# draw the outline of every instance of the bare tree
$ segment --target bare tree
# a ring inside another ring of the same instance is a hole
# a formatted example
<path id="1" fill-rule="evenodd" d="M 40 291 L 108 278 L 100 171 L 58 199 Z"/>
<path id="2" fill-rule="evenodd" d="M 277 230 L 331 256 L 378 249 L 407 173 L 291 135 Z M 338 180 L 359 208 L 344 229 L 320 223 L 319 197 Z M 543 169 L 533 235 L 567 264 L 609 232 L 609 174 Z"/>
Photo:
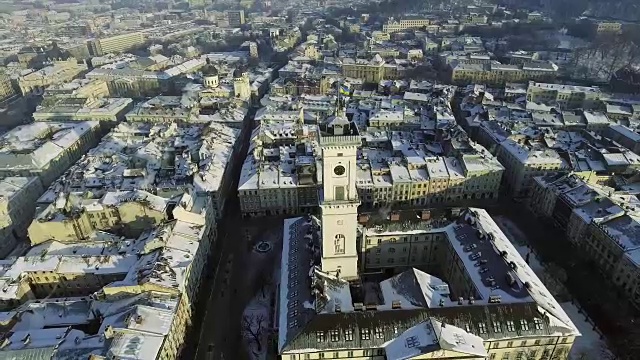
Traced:
<path id="1" fill-rule="evenodd" d="M 250 315 L 244 315 L 242 322 L 242 330 L 245 335 L 253 340 L 256 344 L 258 353 L 262 352 L 263 343 L 262 342 L 262 338 L 266 325 L 266 316 L 263 314 L 252 314 Z"/>

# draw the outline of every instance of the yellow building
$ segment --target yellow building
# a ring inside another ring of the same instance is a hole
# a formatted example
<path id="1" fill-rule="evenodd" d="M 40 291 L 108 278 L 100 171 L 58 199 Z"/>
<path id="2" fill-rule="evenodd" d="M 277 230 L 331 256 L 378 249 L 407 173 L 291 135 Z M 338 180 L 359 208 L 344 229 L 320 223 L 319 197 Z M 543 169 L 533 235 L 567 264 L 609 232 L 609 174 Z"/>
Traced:
<path id="1" fill-rule="evenodd" d="M 376 55 L 370 60 L 346 58 L 341 59 L 342 65 L 342 73 L 345 77 L 349 77 L 363 80 L 363 82 L 372 83 L 377 83 L 385 78 L 385 62 L 380 55 Z"/>
<path id="2" fill-rule="evenodd" d="M 618 22 L 598 22 L 596 28 L 596 32 L 599 34 L 618 34 L 622 32 L 622 23 Z"/>
<path id="3" fill-rule="evenodd" d="M 598 87 L 590 87 L 538 82 L 530 81 L 527 88 L 527 101 L 542 104 L 551 104 L 558 107 L 563 110 L 570 109 L 592 109 L 600 107 L 602 104 L 600 100 L 602 93 Z"/>
<path id="4" fill-rule="evenodd" d="M 511 65 L 501 64 L 495 61 L 488 63 L 469 63 L 466 61 L 454 61 L 451 65 L 451 82 L 458 84 L 471 84 L 475 83 L 486 84 L 502 84 L 516 82 L 523 82 L 532 80 L 537 81 L 552 81 L 556 78 L 558 68 L 554 63 L 538 62 L 532 62 L 519 65 Z"/>
<path id="5" fill-rule="evenodd" d="M 431 24 L 431 20 L 429 19 L 414 17 L 410 17 L 404 19 L 396 20 L 392 18 L 388 22 L 383 25 L 382 31 L 385 33 L 391 33 L 398 32 L 410 29 L 417 29 L 422 28 Z"/>
<path id="6" fill-rule="evenodd" d="M 145 230 L 159 224 L 168 218 L 167 208 L 169 200 L 143 191 L 121 191 L 107 193 L 103 198 L 96 200 L 92 199 L 87 201 L 74 195 L 60 194 L 58 199 L 38 214 L 30 226 L 28 231 L 30 240 L 32 245 L 39 244 L 51 240 L 59 241 L 65 243 L 79 242 L 88 238 L 96 231 L 102 231 L 119 232 L 127 236 L 137 236 Z"/>
<path id="7" fill-rule="evenodd" d="M 80 98 L 97 99 L 107 97 L 109 96 L 108 84 L 103 79 L 76 79 L 71 82 L 53 85 L 46 88 L 44 93 L 45 97 L 51 96 L 58 97 L 69 97 Z"/>
<path id="8" fill-rule="evenodd" d="M 17 83 L 23 95 L 31 93 L 39 94 L 40 95 L 44 93 L 44 89 L 49 86 L 65 83 L 72 80 L 88 69 L 85 64 L 78 64 L 74 58 L 66 61 L 58 61 L 51 65 L 40 70 L 34 71 L 22 76 L 17 79 Z"/>
<path id="9" fill-rule="evenodd" d="M 101 56 L 112 53 L 121 53 L 143 45 L 145 40 L 143 32 L 132 32 L 129 33 L 106 37 L 89 40 L 87 44 L 89 51 L 92 56 Z"/>
<path id="10" fill-rule="evenodd" d="M 0 74 L 0 102 L 12 97 L 16 94 L 16 93 L 12 85 L 11 80 L 8 76 L 4 74 Z"/>

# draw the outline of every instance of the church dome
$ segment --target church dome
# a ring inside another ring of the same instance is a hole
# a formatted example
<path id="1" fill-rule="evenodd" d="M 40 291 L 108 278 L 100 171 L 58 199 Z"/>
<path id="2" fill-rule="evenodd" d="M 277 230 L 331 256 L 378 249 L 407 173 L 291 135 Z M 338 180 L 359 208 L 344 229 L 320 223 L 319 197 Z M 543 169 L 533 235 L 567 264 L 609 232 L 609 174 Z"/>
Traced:
<path id="1" fill-rule="evenodd" d="M 216 67 L 212 64 L 211 64 L 209 59 L 207 57 L 206 64 L 201 68 L 201 72 L 204 77 L 214 76 L 218 76 L 218 71 Z"/>
<path id="2" fill-rule="evenodd" d="M 242 77 L 242 76 L 245 71 L 243 67 L 239 67 L 234 70 L 233 75 L 234 78 L 238 78 Z"/>

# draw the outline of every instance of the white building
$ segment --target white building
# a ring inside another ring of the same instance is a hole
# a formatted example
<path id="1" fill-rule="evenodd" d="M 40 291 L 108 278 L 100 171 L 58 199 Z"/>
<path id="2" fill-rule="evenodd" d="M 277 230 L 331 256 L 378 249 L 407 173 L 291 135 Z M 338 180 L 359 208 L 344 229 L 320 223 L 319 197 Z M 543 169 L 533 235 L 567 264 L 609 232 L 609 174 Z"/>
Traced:
<path id="1" fill-rule="evenodd" d="M 505 167 L 504 180 L 504 184 L 507 191 L 514 196 L 519 197 L 526 197 L 530 190 L 534 177 L 543 175 L 549 173 L 559 172 L 567 169 L 568 167 L 556 151 L 547 148 L 519 143 L 511 139 L 507 139 L 500 144 L 497 153 L 497 157 L 501 164 Z"/>
<path id="2" fill-rule="evenodd" d="M 100 126 L 99 122 L 93 121 L 64 123 L 60 122 L 37 122 L 25 125 L 19 126 L 0 136 L 0 176 L 21 176 L 25 177 L 38 176 L 43 185 L 47 186 L 60 176 L 76 161 L 92 147 L 96 145 L 99 139 Z"/>
<path id="3" fill-rule="evenodd" d="M 229 166 L 240 145 L 237 141 L 239 130 L 215 123 L 207 125 L 199 124 L 181 126 L 176 123 L 161 124 L 139 123 L 121 123 L 116 127 L 95 147 L 85 152 L 82 158 L 71 167 L 64 178 L 58 178 L 38 200 L 38 205 L 43 207 L 54 202 L 61 193 L 80 195 L 86 197 L 99 198 L 107 192 L 117 190 L 146 190 L 163 197 L 170 198 L 191 189 L 200 194 L 208 194 L 212 197 L 214 210 L 216 217 L 221 215 L 231 181 L 228 177 Z"/>

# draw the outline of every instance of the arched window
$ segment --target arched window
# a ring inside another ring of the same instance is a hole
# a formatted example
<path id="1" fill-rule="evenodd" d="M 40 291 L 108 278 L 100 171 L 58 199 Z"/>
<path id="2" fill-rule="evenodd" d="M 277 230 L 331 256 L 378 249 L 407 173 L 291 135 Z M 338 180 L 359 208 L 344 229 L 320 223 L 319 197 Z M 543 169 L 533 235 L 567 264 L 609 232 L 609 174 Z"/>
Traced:
<path id="1" fill-rule="evenodd" d="M 345 236 L 342 234 L 336 234 L 334 240 L 334 253 L 337 255 L 346 253 L 345 252 Z"/>

